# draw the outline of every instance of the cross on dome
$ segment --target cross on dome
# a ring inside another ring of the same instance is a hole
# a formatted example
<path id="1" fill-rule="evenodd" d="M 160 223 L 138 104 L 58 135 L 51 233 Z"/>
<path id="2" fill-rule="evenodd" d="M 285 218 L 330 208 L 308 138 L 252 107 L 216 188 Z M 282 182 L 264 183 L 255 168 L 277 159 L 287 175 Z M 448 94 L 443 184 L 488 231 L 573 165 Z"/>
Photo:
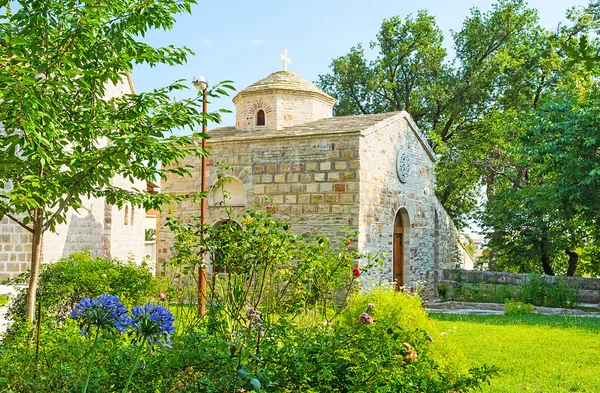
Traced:
<path id="1" fill-rule="evenodd" d="M 280 58 L 283 62 L 283 71 L 287 71 L 287 64 L 292 62 L 290 58 L 287 57 L 287 48 L 284 48 L 284 53 L 282 54 L 280 54 Z"/>

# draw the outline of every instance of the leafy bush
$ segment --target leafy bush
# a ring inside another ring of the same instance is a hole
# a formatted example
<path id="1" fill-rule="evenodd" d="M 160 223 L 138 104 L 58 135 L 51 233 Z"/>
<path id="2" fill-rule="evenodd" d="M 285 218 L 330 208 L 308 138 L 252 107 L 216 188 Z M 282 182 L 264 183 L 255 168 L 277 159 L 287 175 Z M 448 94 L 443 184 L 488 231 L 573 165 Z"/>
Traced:
<path id="1" fill-rule="evenodd" d="M 520 289 L 517 299 L 518 300 L 538 306 L 571 308 L 577 305 L 577 287 L 558 277 L 554 283 L 547 281 L 540 275 L 530 275 L 528 280 Z"/>
<path id="2" fill-rule="evenodd" d="M 2 307 L 7 304 L 9 300 L 9 296 L 8 295 L 0 294 L 0 307 Z"/>
<path id="3" fill-rule="evenodd" d="M 490 303 L 503 303 L 507 300 L 514 300 L 532 304 L 536 306 L 555 307 L 572 308 L 577 306 L 577 287 L 560 278 L 556 278 L 554 283 L 547 281 L 540 275 L 530 275 L 525 284 L 521 286 L 517 286 L 505 284 L 467 283 L 463 281 L 461 272 L 457 270 L 453 272 L 455 280 L 452 287 L 452 291 L 448 298 L 458 301 L 465 301 Z"/>
<path id="4" fill-rule="evenodd" d="M 468 364 L 460 349 L 444 339 L 423 309 L 420 297 L 397 292 L 390 288 L 379 287 L 371 290 L 370 293 L 358 294 L 354 297 L 348 309 L 340 317 L 340 322 L 345 326 L 351 326 L 355 324 L 359 315 L 372 305 L 372 310 L 367 312 L 373 317 L 376 322 L 400 328 L 410 342 L 422 344 L 428 336 L 433 340 L 428 346 L 428 355 L 437 365 L 447 378 L 455 378 L 468 370 Z"/>
<path id="5" fill-rule="evenodd" d="M 127 369 L 136 371 L 131 383 L 131 390 L 153 392 L 224 392 L 247 391 L 280 393 L 303 392 L 341 393 L 350 392 L 468 392 L 487 381 L 497 371 L 484 367 L 468 370 L 463 357 L 436 330 L 424 311 L 419 296 L 395 292 L 391 289 L 374 288 L 369 294 L 357 294 L 358 278 L 363 268 L 368 268 L 377 261 L 356 251 L 352 234 L 335 248 L 323 238 L 304 238 L 290 233 L 288 225 L 263 212 L 249 212 L 214 228 L 182 225 L 175 220 L 170 221 L 177 238 L 169 271 L 179 284 L 168 293 L 181 303 L 172 306 L 176 319 L 176 334 L 172 339 L 172 349 L 157 348 L 153 353 L 136 351 L 126 339 L 94 339 L 94 349 L 98 354 L 91 365 L 89 339 L 78 335 L 72 319 L 57 328 L 42 330 L 40 360 L 36 366 L 33 346 L 27 344 L 27 340 L 14 340 L 0 348 L 0 366 L 6 379 L 0 379 L 0 391 L 39 392 L 60 392 L 81 391 L 89 378 L 89 391 L 111 392 L 124 390 L 129 380 Z M 192 293 L 196 293 L 195 275 L 203 260 L 202 250 L 208 250 L 229 273 L 214 274 L 209 280 L 207 315 L 199 318 Z M 145 366 L 132 368 L 138 361 Z M 88 379 L 85 367 L 91 370 Z"/>
<path id="6" fill-rule="evenodd" d="M 449 288 L 448 284 L 444 283 L 440 283 L 437 285 L 437 289 L 440 299 L 444 302 L 447 298 Z"/>
<path id="7" fill-rule="evenodd" d="M 77 303 L 84 297 L 96 297 L 106 293 L 118 296 L 129 306 L 146 302 L 159 294 L 161 286 L 157 280 L 149 271 L 145 264 L 137 265 L 131 261 L 125 262 L 99 257 L 93 258 L 87 253 L 75 253 L 54 263 L 42 265 L 40 274 L 38 292 L 38 301 L 42 306 L 42 320 L 52 320 L 59 324 L 63 322 Z M 24 317 L 26 305 L 26 288 L 18 293 L 8 309 L 7 318 L 13 321 L 19 321 Z M 29 279 L 27 272 L 18 279 L 24 282 Z"/>
<path id="8" fill-rule="evenodd" d="M 507 315 L 521 315 L 531 313 L 534 309 L 533 305 L 521 302 L 507 300 L 504 304 L 504 313 Z"/>

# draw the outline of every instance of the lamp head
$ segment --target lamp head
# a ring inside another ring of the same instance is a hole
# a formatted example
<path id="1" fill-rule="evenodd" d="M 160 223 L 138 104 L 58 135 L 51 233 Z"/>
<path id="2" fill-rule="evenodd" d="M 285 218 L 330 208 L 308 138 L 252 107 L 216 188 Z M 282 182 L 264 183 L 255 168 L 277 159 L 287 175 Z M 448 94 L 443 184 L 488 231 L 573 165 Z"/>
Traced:
<path id="1" fill-rule="evenodd" d="M 203 76 L 195 76 L 192 80 L 192 84 L 196 89 L 200 91 L 204 91 L 208 88 L 208 84 L 206 80 Z"/>

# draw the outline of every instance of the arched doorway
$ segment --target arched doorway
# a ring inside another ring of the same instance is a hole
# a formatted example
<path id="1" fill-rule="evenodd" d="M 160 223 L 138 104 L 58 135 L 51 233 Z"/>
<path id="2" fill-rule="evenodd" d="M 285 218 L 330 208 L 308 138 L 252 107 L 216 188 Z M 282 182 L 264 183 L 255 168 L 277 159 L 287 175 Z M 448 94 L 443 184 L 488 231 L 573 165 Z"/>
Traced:
<path id="1" fill-rule="evenodd" d="M 408 240 L 409 239 L 408 235 L 408 215 L 405 209 L 400 209 L 396 214 L 394 222 L 393 247 L 393 277 L 395 284 L 396 290 L 408 283 L 407 276 L 405 270 L 406 264 L 405 264 Z"/>

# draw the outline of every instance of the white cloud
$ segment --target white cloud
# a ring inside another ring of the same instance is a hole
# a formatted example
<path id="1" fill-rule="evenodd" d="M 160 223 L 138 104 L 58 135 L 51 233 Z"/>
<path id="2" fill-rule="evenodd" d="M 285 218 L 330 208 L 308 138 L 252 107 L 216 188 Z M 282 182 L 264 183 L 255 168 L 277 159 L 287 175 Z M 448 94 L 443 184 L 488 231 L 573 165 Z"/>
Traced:
<path id="1" fill-rule="evenodd" d="M 267 40 L 261 39 L 252 39 L 254 40 L 249 40 L 249 43 L 253 45 L 258 45 L 263 44 L 267 42 Z"/>
<path id="2" fill-rule="evenodd" d="M 201 41 L 204 45 L 209 46 L 211 44 L 209 40 L 207 39 L 205 39 Z"/>

